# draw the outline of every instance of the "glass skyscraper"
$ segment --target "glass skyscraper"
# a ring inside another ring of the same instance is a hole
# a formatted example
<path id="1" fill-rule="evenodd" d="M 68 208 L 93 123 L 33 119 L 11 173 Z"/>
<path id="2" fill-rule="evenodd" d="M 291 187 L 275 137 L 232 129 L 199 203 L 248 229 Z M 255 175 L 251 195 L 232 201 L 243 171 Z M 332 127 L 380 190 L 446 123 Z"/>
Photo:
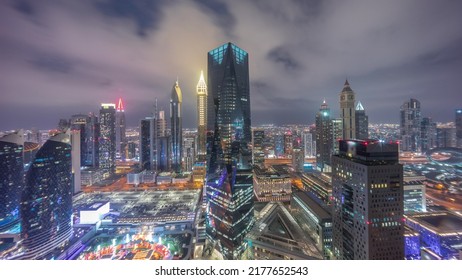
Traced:
<path id="1" fill-rule="evenodd" d="M 116 108 L 115 104 L 101 104 L 100 115 L 100 127 L 99 150 L 99 167 L 104 170 L 104 177 L 108 177 L 115 173 L 116 144 Z"/>
<path id="2" fill-rule="evenodd" d="M 172 169 L 176 172 L 180 172 L 182 167 L 182 146 L 183 142 L 182 137 L 182 93 L 177 80 L 172 89 L 170 102 L 171 132 L 171 146 L 172 144 L 171 153 L 172 153 L 171 160 L 172 158 L 171 165 Z"/>
<path id="3" fill-rule="evenodd" d="M 421 120 L 422 122 L 421 113 L 421 105 L 419 101 L 415 99 L 411 98 L 409 101 L 405 101 L 401 107 L 400 116 L 400 133 L 401 137 L 400 148 L 402 151 L 417 152 L 421 152 Z"/>
<path id="4" fill-rule="evenodd" d="M 61 244 L 70 238 L 72 231 L 72 224 L 71 220 L 72 212 L 72 185 L 71 162 L 71 148 L 69 134 L 65 133 L 59 133 L 48 140 L 38 151 L 26 176 L 26 186 L 21 199 L 21 206 L 22 228 L 21 234 L 25 251 L 22 259 L 35 259 L 40 258 L 49 253 Z"/>
<path id="5" fill-rule="evenodd" d="M 332 153 L 333 145 L 333 134 L 330 110 L 325 100 L 324 100 L 319 111 L 316 115 L 316 161 L 317 169 L 324 172 L 330 171 L 331 162 L 330 158 Z"/>
<path id="6" fill-rule="evenodd" d="M 24 140 L 23 131 L 19 130 L 18 132 L 7 135 L 0 138 L 0 232 L 19 222 L 19 211 L 21 192 L 24 186 L 24 171 L 23 160 Z"/>
<path id="7" fill-rule="evenodd" d="M 126 122 L 124 110 L 124 106 L 122 100 L 122 98 L 119 98 L 117 106 L 116 115 L 116 155 L 121 158 L 124 159 L 126 158 L 126 150 L 127 146 L 126 135 Z"/>
<path id="8" fill-rule="evenodd" d="M 231 43 L 226 43 L 208 53 L 208 130 L 213 132 L 213 136 L 208 137 L 208 148 L 207 194 L 207 215 L 206 232 L 209 242 L 217 245 L 225 259 L 238 259 L 247 246 L 243 239 L 254 223 L 253 210 L 253 179 L 251 155 L 248 145 L 251 141 L 248 54 L 243 50 Z"/>

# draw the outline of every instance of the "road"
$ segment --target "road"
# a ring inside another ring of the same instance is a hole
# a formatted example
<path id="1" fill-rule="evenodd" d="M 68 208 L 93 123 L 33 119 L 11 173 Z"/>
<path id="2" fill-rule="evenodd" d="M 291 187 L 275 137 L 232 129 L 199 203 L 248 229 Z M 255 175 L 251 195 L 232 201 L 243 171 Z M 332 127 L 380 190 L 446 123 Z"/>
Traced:
<path id="1" fill-rule="evenodd" d="M 435 203 L 444 207 L 451 210 L 462 210 L 462 197 L 451 194 L 449 195 L 442 192 L 442 191 L 429 188 L 427 188 L 426 191 L 426 197 L 433 200 Z M 454 198 L 455 202 L 452 202 L 448 200 L 450 198 Z"/>

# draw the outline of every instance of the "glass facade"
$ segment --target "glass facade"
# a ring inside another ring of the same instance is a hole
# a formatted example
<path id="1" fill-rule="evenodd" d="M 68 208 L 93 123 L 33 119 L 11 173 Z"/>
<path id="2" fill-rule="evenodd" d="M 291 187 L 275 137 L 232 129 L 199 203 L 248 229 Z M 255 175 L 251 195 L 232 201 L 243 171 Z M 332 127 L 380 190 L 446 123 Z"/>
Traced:
<path id="1" fill-rule="evenodd" d="M 61 133 L 50 138 L 42 147 L 38 152 L 26 176 L 26 187 L 21 200 L 22 231 L 21 233 L 25 250 L 24 259 L 36 259 L 48 253 L 57 247 L 62 243 L 68 240 L 72 232 L 72 224 L 71 220 L 72 212 L 72 185 L 71 162 L 71 148 L 69 136 L 65 133 Z"/>
<path id="2" fill-rule="evenodd" d="M 208 53 L 208 130 L 214 133 L 208 137 L 208 142 L 207 201 L 207 217 L 206 230 L 209 241 L 213 243 L 217 242 L 223 256 L 227 259 L 238 259 L 245 249 L 244 237 L 251 228 L 253 223 L 253 190 L 252 157 L 248 145 L 251 141 L 248 57 L 247 53 L 230 42 L 213 50 Z"/>
<path id="3" fill-rule="evenodd" d="M 100 127 L 99 150 L 99 167 L 105 170 L 105 178 L 115 173 L 116 144 L 115 140 L 116 136 L 116 111 L 115 104 L 102 104 L 100 112 Z"/>
<path id="4" fill-rule="evenodd" d="M 175 172 L 180 172 L 182 168 L 182 147 L 183 143 L 182 136 L 182 93 L 177 81 L 173 87 L 171 95 L 170 103 L 171 131 L 171 167 Z"/>
<path id="5" fill-rule="evenodd" d="M 411 98 L 409 101 L 405 101 L 401 107 L 400 116 L 400 133 L 401 137 L 400 148 L 402 151 L 419 152 L 421 151 L 421 106 L 419 101 Z"/>
<path id="6" fill-rule="evenodd" d="M 23 156 L 24 144 L 23 133 L 20 129 L 20 131 L 0 138 L 0 232 L 19 222 L 19 211 L 21 192 L 24 186 L 24 175 Z"/>
<path id="7" fill-rule="evenodd" d="M 318 170 L 326 172 L 330 170 L 330 157 L 332 152 L 333 146 L 333 132 L 331 118 L 330 110 L 327 105 L 325 100 L 321 106 L 320 111 L 316 115 L 316 162 Z"/>
<path id="8" fill-rule="evenodd" d="M 155 145 L 155 136 L 156 120 L 153 118 L 146 118 L 141 120 L 140 131 L 140 165 L 143 170 L 153 170 L 156 168 Z"/>

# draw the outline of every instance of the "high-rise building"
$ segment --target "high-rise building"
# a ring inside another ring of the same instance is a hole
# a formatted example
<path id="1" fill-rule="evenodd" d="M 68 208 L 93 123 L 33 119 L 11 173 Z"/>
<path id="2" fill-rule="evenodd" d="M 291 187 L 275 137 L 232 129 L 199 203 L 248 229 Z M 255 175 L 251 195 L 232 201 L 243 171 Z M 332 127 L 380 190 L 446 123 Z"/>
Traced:
<path id="1" fill-rule="evenodd" d="M 112 104 L 102 103 L 100 111 L 100 127 L 99 150 L 99 167 L 105 171 L 103 177 L 107 178 L 108 177 L 115 173 L 116 145 L 115 141 L 116 135 L 116 105 Z"/>
<path id="2" fill-rule="evenodd" d="M 81 192 L 81 135 L 81 130 L 68 130 L 71 146 L 71 161 L 72 159 L 71 165 L 72 171 L 71 169 L 72 175 L 72 193 L 75 194 Z"/>
<path id="3" fill-rule="evenodd" d="M 455 124 L 456 128 L 457 146 L 458 148 L 462 148 L 462 109 L 456 109 L 455 112 Z"/>
<path id="4" fill-rule="evenodd" d="M 331 120 L 332 130 L 332 149 L 331 154 L 337 154 L 339 150 L 339 141 L 342 139 L 343 135 L 343 123 L 342 119 L 338 118 Z"/>
<path id="5" fill-rule="evenodd" d="M 437 127 L 436 131 L 437 133 L 437 146 L 440 147 L 456 147 L 457 143 L 456 134 L 456 128 L 454 127 Z"/>
<path id="6" fill-rule="evenodd" d="M 292 155 L 293 147 L 293 136 L 291 132 L 286 132 L 284 135 L 284 153 L 286 156 L 291 155 Z"/>
<path id="7" fill-rule="evenodd" d="M 163 136 L 157 138 L 156 143 L 157 170 L 160 172 L 161 171 L 170 171 L 171 167 L 171 160 L 170 156 L 171 144 L 171 140 L 170 136 Z"/>
<path id="8" fill-rule="evenodd" d="M 156 119 L 153 117 L 147 117 L 141 121 L 140 126 L 140 145 L 139 149 L 140 153 L 140 165 L 141 169 L 146 170 L 156 170 Z"/>
<path id="9" fill-rule="evenodd" d="M 119 98 L 117 105 L 116 112 L 116 157 L 118 157 L 124 159 L 126 158 L 126 150 L 127 146 L 126 133 L 126 123 L 124 109 L 124 105 L 122 101 L 122 98 Z"/>
<path id="10" fill-rule="evenodd" d="M 331 155 L 333 147 L 333 138 L 331 118 L 330 110 L 325 100 L 324 100 L 319 111 L 316 115 L 316 159 L 317 169 L 324 172 L 330 172 Z"/>
<path id="11" fill-rule="evenodd" d="M 400 148 L 402 151 L 415 152 L 421 152 L 421 106 L 419 101 L 415 99 L 411 98 L 409 101 L 405 101 L 401 107 L 400 126 L 400 136 L 401 134 Z"/>
<path id="12" fill-rule="evenodd" d="M 24 188 L 24 167 L 23 163 L 24 141 L 24 134 L 22 130 L 17 131 L 17 132 L 0 137 L 0 218 L 0 232 L 19 222 L 20 216 L 20 203 L 21 193 Z"/>
<path id="13" fill-rule="evenodd" d="M 167 121 L 165 116 L 165 112 L 164 110 L 160 110 L 158 113 L 157 124 L 157 137 L 163 137 L 167 136 Z"/>
<path id="14" fill-rule="evenodd" d="M 183 160 L 183 170 L 188 172 L 192 171 L 196 156 L 196 137 L 193 135 L 187 135 L 183 137 Z"/>
<path id="15" fill-rule="evenodd" d="M 356 139 L 356 131 L 355 124 L 356 126 L 355 109 L 355 93 L 351 88 L 348 80 L 346 80 L 343 89 L 339 95 L 340 99 L 340 117 L 343 122 L 343 135 L 342 139 Z"/>
<path id="16" fill-rule="evenodd" d="M 172 89 L 170 102 L 171 134 L 171 142 L 172 148 L 171 150 L 172 156 L 171 166 L 174 172 L 181 172 L 182 166 L 182 147 L 183 143 L 182 136 L 182 93 L 178 83 L 178 81 L 176 81 Z"/>
<path id="17" fill-rule="evenodd" d="M 368 127 L 369 122 L 368 121 L 368 117 L 365 112 L 365 110 L 363 106 L 360 101 L 356 104 L 355 113 L 355 119 L 356 135 L 356 139 L 360 139 L 364 140 L 369 138 Z"/>
<path id="18" fill-rule="evenodd" d="M 264 147 L 265 133 L 263 129 L 254 129 L 252 132 L 252 150 L 253 158 L 252 156 L 253 164 L 254 165 L 258 165 L 262 167 L 264 164 L 265 153 L 264 152 Z"/>
<path id="19" fill-rule="evenodd" d="M 196 88 L 197 94 L 197 121 L 198 129 L 197 127 L 198 132 L 197 139 L 197 153 L 199 161 L 204 161 L 206 158 L 207 149 L 206 151 L 207 131 L 207 86 L 203 75 L 203 71 L 201 71 L 200 78 Z"/>
<path id="20" fill-rule="evenodd" d="M 208 53 L 208 108 L 212 108 L 208 113 L 208 130 L 214 132 L 208 144 L 212 148 L 208 163 L 207 184 L 207 201 L 206 232 L 208 244 L 217 244 L 222 255 L 227 259 L 238 259 L 246 247 L 245 236 L 250 230 L 254 222 L 253 189 L 253 177 L 251 155 L 248 145 L 251 141 L 251 128 L 249 85 L 248 53 L 231 43 L 227 43 L 213 50 Z"/>
<path id="21" fill-rule="evenodd" d="M 28 259 L 36 259 L 50 252 L 70 238 L 72 231 L 72 176 L 71 147 L 68 133 L 60 133 L 51 137 L 39 150 L 26 176 L 26 186 L 21 201 L 22 230 L 21 235 L 23 239 L 24 254 L 21 258 Z"/>
<path id="22" fill-rule="evenodd" d="M 86 149 L 85 156 L 86 154 L 84 161 L 82 161 L 82 165 L 91 167 L 95 168 L 99 167 L 99 147 L 100 127 L 97 116 L 92 113 L 91 112 L 88 116 L 85 132 L 85 141 L 86 143 L 85 148 Z"/>
<path id="23" fill-rule="evenodd" d="M 277 135 L 274 135 L 274 150 L 276 157 L 280 157 L 284 155 L 284 135 L 279 134 L 275 134 Z"/>
<path id="24" fill-rule="evenodd" d="M 293 150 L 292 159 L 292 166 L 296 172 L 303 172 L 304 166 L 304 153 L 303 149 L 298 148 L 294 148 Z"/>
<path id="25" fill-rule="evenodd" d="M 306 131 L 305 130 L 302 134 L 302 141 L 304 145 L 304 151 L 305 157 L 307 157 L 311 158 L 316 156 L 316 142 L 313 136 L 313 133 Z"/>
<path id="26" fill-rule="evenodd" d="M 425 152 L 432 149 L 433 148 L 437 147 L 437 130 L 436 123 L 432 121 L 432 119 L 427 117 L 423 117 L 425 118 L 422 118 L 421 127 L 421 152 Z"/>
<path id="27" fill-rule="evenodd" d="M 333 252 L 337 259 L 389 259 L 400 260 L 404 259 L 404 236 L 403 201 L 403 168 L 399 161 L 398 145 L 394 143 L 389 144 L 376 140 L 341 140 L 339 154 L 332 156 L 333 214 Z"/>

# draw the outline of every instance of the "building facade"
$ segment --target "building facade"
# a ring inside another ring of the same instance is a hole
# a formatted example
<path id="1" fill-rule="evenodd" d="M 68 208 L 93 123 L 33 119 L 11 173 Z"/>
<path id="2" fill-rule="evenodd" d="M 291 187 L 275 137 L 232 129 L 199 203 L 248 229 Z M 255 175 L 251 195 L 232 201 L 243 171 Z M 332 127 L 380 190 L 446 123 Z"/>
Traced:
<path id="1" fill-rule="evenodd" d="M 356 139 L 356 130 L 355 126 L 356 124 L 355 111 L 355 93 L 351 88 L 348 80 L 346 80 L 343 89 L 339 95 L 340 107 L 340 117 L 343 123 L 343 135 L 342 139 Z"/>
<path id="2" fill-rule="evenodd" d="M 417 100 L 412 98 L 408 101 L 405 101 L 401 107 L 400 118 L 400 137 L 401 135 L 400 147 L 401 151 L 416 152 L 421 152 L 421 110 L 420 102 Z"/>
<path id="3" fill-rule="evenodd" d="M 333 135 L 332 130 L 331 115 L 330 110 L 326 102 L 324 101 L 319 111 L 316 115 L 316 162 L 318 170 L 327 172 L 330 171 L 331 159 L 331 155 L 333 147 Z"/>
<path id="4" fill-rule="evenodd" d="M 198 133 L 197 138 L 197 155 L 199 161 L 204 161 L 206 158 L 207 148 L 206 150 L 207 134 L 207 100 L 208 96 L 207 89 L 207 85 L 204 78 L 203 71 L 201 71 L 200 79 L 196 87 L 197 97 L 197 125 L 198 125 L 197 129 Z"/>
<path id="5" fill-rule="evenodd" d="M 253 165 L 263 166 L 264 164 L 265 155 L 264 151 L 265 131 L 262 129 L 254 129 L 252 132 L 252 161 Z"/>
<path id="6" fill-rule="evenodd" d="M 172 89 L 170 102 L 170 106 L 171 142 L 171 168 L 177 173 L 181 172 L 182 168 L 182 157 L 183 153 L 182 149 L 183 145 L 182 132 L 182 93 L 177 80 Z"/>
<path id="7" fill-rule="evenodd" d="M 355 117 L 356 135 L 356 139 L 359 139 L 364 140 L 369 138 L 368 127 L 369 122 L 368 121 L 368 117 L 365 112 L 365 110 L 363 106 L 360 101 L 356 104 L 355 113 Z"/>
<path id="8" fill-rule="evenodd" d="M 126 159 L 127 155 L 127 149 L 126 128 L 126 122 L 125 118 L 124 105 L 122 99 L 123 98 L 119 98 L 117 105 L 116 112 L 116 156 L 117 158 Z"/>
<path id="9" fill-rule="evenodd" d="M 140 165 L 141 169 L 146 170 L 157 170 L 156 145 L 156 119 L 153 117 L 147 117 L 141 121 L 140 126 L 140 144 L 139 148 L 140 154 Z"/>
<path id="10" fill-rule="evenodd" d="M 102 103 L 100 111 L 100 126 L 99 149 L 99 167 L 104 170 L 104 177 L 107 178 L 115 173 L 116 147 L 115 139 L 116 137 L 116 105 L 111 103 Z"/>

